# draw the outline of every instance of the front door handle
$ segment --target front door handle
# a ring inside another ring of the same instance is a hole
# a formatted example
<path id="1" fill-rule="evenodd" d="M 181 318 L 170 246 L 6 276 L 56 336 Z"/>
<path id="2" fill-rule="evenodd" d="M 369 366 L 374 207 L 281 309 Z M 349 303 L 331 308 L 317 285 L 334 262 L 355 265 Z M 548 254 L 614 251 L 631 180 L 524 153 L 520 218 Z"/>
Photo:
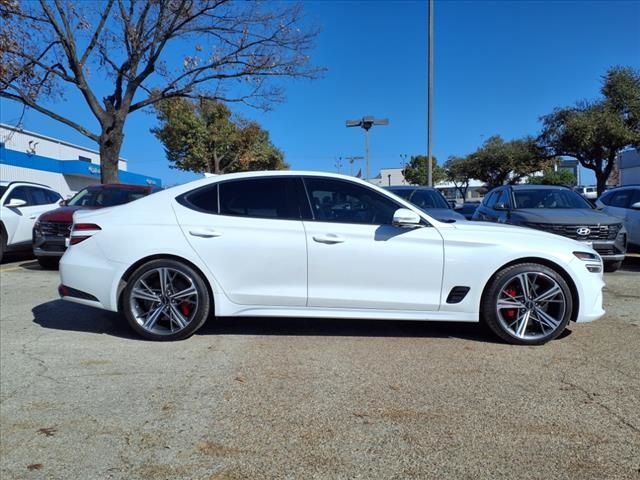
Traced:
<path id="1" fill-rule="evenodd" d="M 344 238 L 334 234 L 328 234 L 324 235 L 317 235 L 313 236 L 313 240 L 319 243 L 332 244 L 342 243 L 346 240 Z"/>
<path id="2" fill-rule="evenodd" d="M 188 231 L 190 235 L 203 238 L 211 238 L 220 237 L 223 233 L 215 230 L 203 229 L 192 229 Z"/>
<path id="3" fill-rule="evenodd" d="M 37 216 L 35 215 L 31 216 L 30 215 L 29 219 L 32 220 L 36 219 Z"/>

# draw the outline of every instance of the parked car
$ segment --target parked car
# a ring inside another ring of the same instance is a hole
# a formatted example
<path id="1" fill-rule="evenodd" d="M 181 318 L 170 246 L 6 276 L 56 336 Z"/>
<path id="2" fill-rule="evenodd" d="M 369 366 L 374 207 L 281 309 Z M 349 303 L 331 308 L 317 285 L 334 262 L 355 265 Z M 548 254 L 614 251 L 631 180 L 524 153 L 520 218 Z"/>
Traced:
<path id="1" fill-rule="evenodd" d="M 47 186 L 29 182 L 0 182 L 0 262 L 6 252 L 31 249 L 31 233 L 37 217 L 42 213 L 56 207 L 62 199 L 61 195 Z"/>
<path id="2" fill-rule="evenodd" d="M 448 221 L 465 220 L 464 216 L 454 211 L 441 192 L 434 188 L 413 186 L 392 186 L 383 188 L 405 199 L 438 220 L 443 221 Z"/>
<path id="3" fill-rule="evenodd" d="M 577 186 L 572 189 L 584 198 L 590 200 L 597 200 L 597 186 Z"/>
<path id="4" fill-rule="evenodd" d="M 487 221 L 512 224 L 542 230 L 571 238 L 586 243 L 594 248 L 603 259 L 605 271 L 616 271 L 624 259 L 627 246 L 627 234 L 620 220 L 597 210 L 586 200 L 568 187 L 545 185 L 514 185 L 495 188 L 485 198 L 474 214 L 473 220 Z"/>
<path id="5" fill-rule="evenodd" d="M 541 344 L 560 335 L 569 321 L 586 322 L 602 317 L 602 261 L 589 245 L 556 235 L 509 226 L 472 222 L 442 223 L 404 199 L 354 177 L 325 173 L 281 171 L 240 173 L 202 179 L 164 191 L 114 209 L 75 212 L 70 245 L 60 262 L 60 294 L 63 299 L 123 313 L 133 330 L 152 340 L 176 340 L 186 338 L 198 330 L 209 316 L 310 317 L 454 321 L 484 322 L 503 340 L 519 344 Z"/>
<path id="6" fill-rule="evenodd" d="M 124 204 L 143 197 L 157 190 L 155 187 L 121 184 L 106 184 L 87 187 L 68 200 L 64 201 L 62 206 L 54 210 L 49 211 L 41 215 L 33 227 L 32 238 L 32 248 L 38 262 L 45 268 L 56 268 L 67 247 L 66 242 L 70 235 L 73 213 L 81 209 L 96 209 Z"/>
<path id="7" fill-rule="evenodd" d="M 640 185 L 630 185 L 621 187 L 606 191 L 602 195 L 596 202 L 597 207 L 607 214 L 618 218 L 622 220 L 627 231 L 628 239 L 629 244 L 636 249 L 640 249 Z"/>
<path id="8" fill-rule="evenodd" d="M 473 215 L 480 204 L 478 200 L 477 202 L 465 202 L 462 206 L 455 208 L 455 211 L 465 217 L 465 219 L 470 220 L 472 219 Z"/>

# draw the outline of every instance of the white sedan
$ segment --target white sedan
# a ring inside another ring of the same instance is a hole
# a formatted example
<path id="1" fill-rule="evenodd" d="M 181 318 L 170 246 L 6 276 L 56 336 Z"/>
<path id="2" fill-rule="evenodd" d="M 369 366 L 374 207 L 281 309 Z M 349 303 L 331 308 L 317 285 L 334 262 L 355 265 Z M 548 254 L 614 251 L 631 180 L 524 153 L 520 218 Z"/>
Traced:
<path id="1" fill-rule="evenodd" d="M 521 227 L 461 221 L 453 223 L 441 223 L 394 194 L 355 178 L 327 173 L 283 171 L 235 174 L 212 177 L 169 189 L 122 206 L 75 213 L 70 247 L 61 260 L 59 292 L 63 299 L 123 313 L 133 329 L 146 338 L 157 340 L 181 340 L 195 333 L 209 316 L 309 317 L 484 322 L 503 340 L 517 344 L 542 344 L 560 335 L 570 321 L 587 322 L 602 317 L 602 261 L 596 252 L 584 244 L 562 237 Z"/>

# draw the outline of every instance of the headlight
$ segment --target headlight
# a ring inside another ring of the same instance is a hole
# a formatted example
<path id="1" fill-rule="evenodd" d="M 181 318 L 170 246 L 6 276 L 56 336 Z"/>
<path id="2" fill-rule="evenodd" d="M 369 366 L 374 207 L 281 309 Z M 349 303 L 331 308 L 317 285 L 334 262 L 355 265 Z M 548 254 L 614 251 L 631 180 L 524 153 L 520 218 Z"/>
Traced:
<path id="1" fill-rule="evenodd" d="M 586 252 L 576 251 L 572 253 L 578 258 L 584 261 L 593 261 L 600 262 L 600 255 L 588 252 Z"/>

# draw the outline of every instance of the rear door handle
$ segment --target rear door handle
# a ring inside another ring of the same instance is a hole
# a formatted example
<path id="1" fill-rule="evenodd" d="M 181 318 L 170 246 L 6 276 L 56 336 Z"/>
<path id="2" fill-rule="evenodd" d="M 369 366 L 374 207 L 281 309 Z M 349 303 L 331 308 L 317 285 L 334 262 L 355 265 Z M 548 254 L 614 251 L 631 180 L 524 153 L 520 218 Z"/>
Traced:
<path id="1" fill-rule="evenodd" d="M 342 243 L 346 240 L 344 238 L 334 234 L 327 234 L 325 235 L 316 235 L 312 237 L 314 241 L 319 242 L 317 243 L 333 244 Z"/>
<path id="2" fill-rule="evenodd" d="M 220 237 L 223 233 L 215 230 L 203 229 L 192 229 L 188 231 L 190 235 L 203 238 L 211 238 Z"/>

